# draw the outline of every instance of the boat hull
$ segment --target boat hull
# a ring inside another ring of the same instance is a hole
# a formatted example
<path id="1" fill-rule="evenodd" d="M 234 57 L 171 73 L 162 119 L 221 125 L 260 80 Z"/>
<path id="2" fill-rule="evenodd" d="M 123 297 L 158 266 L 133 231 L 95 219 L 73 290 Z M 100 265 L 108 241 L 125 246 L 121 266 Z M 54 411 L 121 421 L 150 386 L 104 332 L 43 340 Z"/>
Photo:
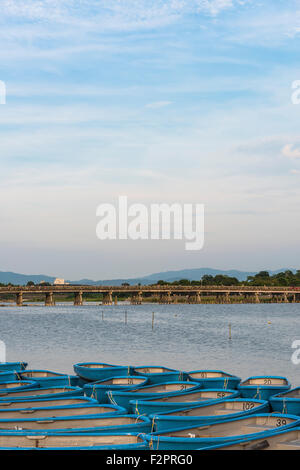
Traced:
<path id="1" fill-rule="evenodd" d="M 190 427 L 204 425 L 210 425 L 216 423 L 221 419 L 224 421 L 230 421 L 233 419 L 259 413 L 267 413 L 269 410 L 269 405 L 267 401 L 249 400 L 248 405 L 255 404 L 255 407 L 243 411 L 239 411 L 225 415 L 222 412 L 222 416 L 218 415 L 189 416 L 171 415 L 171 417 L 168 413 L 162 414 L 153 414 L 148 417 L 153 420 L 154 428 L 156 432 L 166 431 L 170 429 L 179 429 L 185 427 Z M 194 410 L 197 410 L 201 411 L 210 405 L 202 405 L 198 407 L 194 407 Z M 239 399 L 232 400 L 224 400 L 224 402 L 234 402 L 239 401 L 243 402 L 245 400 Z M 193 408 L 186 408 L 182 410 L 176 410 L 180 414 L 184 410 L 188 411 Z"/>
<path id="2" fill-rule="evenodd" d="M 25 390 L 18 392 L 12 392 L 9 394 L 0 394 L 0 401 L 15 401 L 13 402 L 22 401 L 31 401 L 37 398 L 49 399 L 53 399 L 67 397 L 72 397 L 79 396 L 83 395 L 83 389 L 78 387 L 64 387 L 64 391 L 59 392 L 55 392 L 56 387 L 50 387 L 46 389 L 38 388 L 33 388 L 29 390 Z"/>
<path id="3" fill-rule="evenodd" d="M 127 378 L 129 383 L 126 385 L 111 384 L 107 385 L 104 383 L 107 381 L 99 381 L 91 384 L 87 384 L 83 387 L 85 395 L 91 397 L 95 398 L 99 403 L 110 403 L 109 398 L 107 392 L 112 391 L 130 391 L 130 390 L 146 386 L 148 383 L 148 379 L 144 377 L 142 378 L 145 379 L 138 384 L 134 384 L 130 385 L 130 382 L 138 377 L 134 376 L 128 376 Z M 114 377 L 111 379 L 119 379 L 122 377 Z"/>
<path id="4" fill-rule="evenodd" d="M 21 434 L 25 434 L 36 433 L 56 435 L 63 433 L 93 433 L 97 434 L 124 433 L 147 433 L 151 432 L 152 426 L 149 417 L 141 417 L 134 415 L 111 415 L 104 417 L 100 415 L 94 416 L 56 417 L 46 418 L 12 419 L 4 419 L 0 420 L 0 433 L 4 432 L 7 433 L 17 431 Z"/>
<path id="5" fill-rule="evenodd" d="M 119 366 L 107 364 L 99 364 L 106 366 L 97 368 L 84 366 L 83 362 L 82 364 L 75 364 L 73 367 L 76 374 L 81 378 L 85 380 L 90 382 L 94 382 L 102 380 L 109 379 L 116 376 L 124 376 L 131 375 L 130 372 L 131 371 L 130 367 L 124 366 Z M 92 363 L 85 363 L 88 364 L 94 364 Z"/>
<path id="6" fill-rule="evenodd" d="M 131 433 L 121 433 L 123 434 L 112 433 L 101 435 L 98 433 L 76 433 L 72 434 L 68 433 L 63 433 L 55 435 L 46 434 L 44 435 L 32 433 L 22 434 L 18 432 L 9 432 L 11 433 L 0 432 L 0 450 L 76 450 L 145 450 L 149 448 L 147 443 L 143 437 L 143 434 Z"/>
<path id="7" fill-rule="evenodd" d="M 196 371 L 192 371 L 188 372 L 190 381 L 196 381 L 201 383 L 202 387 L 206 389 L 232 389 L 230 390 L 236 389 L 240 382 L 241 382 L 241 378 L 228 374 L 224 373 L 223 371 L 215 370 L 200 370 Z M 225 377 L 208 377 L 214 374 L 225 374 Z"/>
<path id="8" fill-rule="evenodd" d="M 151 401 L 151 399 L 144 400 L 142 399 L 137 400 L 137 399 L 130 401 L 130 408 L 131 412 L 138 413 L 144 415 L 158 414 L 162 413 L 169 412 L 189 407 L 199 406 L 203 404 L 211 404 L 225 399 L 232 398 L 238 398 L 240 394 L 237 390 L 208 390 L 207 388 L 207 392 L 213 392 L 214 397 L 196 401 L 189 401 L 191 402 L 183 401 L 170 402 L 166 401 Z M 162 397 L 151 397 L 157 399 Z M 182 395 L 188 395 L 186 394 L 179 394 Z"/>
<path id="9" fill-rule="evenodd" d="M 205 437 L 192 437 L 195 432 L 195 427 L 187 427 L 175 430 L 168 430 L 167 433 L 180 432 L 184 435 L 178 437 L 163 435 L 165 434 L 156 432 L 145 436 L 145 439 L 148 443 L 151 450 L 194 450 L 204 448 L 208 448 L 219 445 L 229 444 L 249 438 L 254 439 L 266 438 L 271 435 L 271 436 L 279 430 L 278 428 L 256 432 L 250 434 L 228 435 L 215 437 L 211 436 Z M 288 419 L 293 421 L 288 424 L 280 424 L 280 429 L 281 431 L 299 426 L 300 421 L 299 417 L 291 415 L 284 415 L 280 414 L 276 415 L 266 414 L 258 414 L 251 417 L 266 417 L 271 416 L 276 418 L 282 423 L 286 423 Z M 227 424 L 246 419 L 252 416 L 247 417 L 234 419 L 226 422 Z M 220 420 L 214 425 L 224 423 L 224 420 Z M 205 435 L 205 427 L 202 428 Z"/>
<path id="10" fill-rule="evenodd" d="M 178 393 L 182 393 L 187 389 L 184 387 L 189 387 L 189 391 L 196 391 L 201 389 L 201 385 L 196 383 L 190 382 L 169 382 L 167 383 L 159 384 L 143 387 L 143 391 L 138 390 L 134 392 L 132 390 L 118 391 L 112 390 L 107 393 L 110 403 L 119 405 L 125 408 L 130 412 L 136 413 L 129 402 L 133 399 L 141 399 L 162 398 L 177 395 Z M 171 385 L 183 387 L 181 392 L 179 390 L 167 392 L 162 391 L 160 392 L 149 391 L 149 394 L 146 390 L 156 386 L 159 387 L 165 385 Z M 193 384 L 192 388 L 189 386 Z"/>
<path id="11" fill-rule="evenodd" d="M 14 371 L 18 372 L 26 369 L 26 368 L 28 364 L 25 362 L 13 362 L 1 363 L 0 361 L 0 372 L 10 371 Z"/>

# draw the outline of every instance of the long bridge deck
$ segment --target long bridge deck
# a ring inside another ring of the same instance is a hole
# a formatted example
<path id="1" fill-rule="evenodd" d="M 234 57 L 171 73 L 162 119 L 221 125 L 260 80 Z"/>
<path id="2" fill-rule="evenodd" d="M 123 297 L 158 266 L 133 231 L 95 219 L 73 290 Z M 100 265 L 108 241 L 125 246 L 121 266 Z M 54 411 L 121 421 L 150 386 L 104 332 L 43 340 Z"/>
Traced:
<path id="1" fill-rule="evenodd" d="M 22 306 L 23 302 L 23 296 L 38 295 L 45 294 L 45 305 L 49 306 L 54 305 L 54 295 L 65 294 L 74 294 L 74 305 L 83 305 L 83 294 L 103 294 L 103 304 L 110 305 L 116 300 L 118 295 L 127 295 L 133 304 L 141 304 L 144 297 L 154 296 L 158 297 L 161 303 L 175 303 L 184 297 L 188 303 L 201 303 L 204 297 L 216 297 L 216 303 L 229 303 L 239 297 L 241 302 L 252 302 L 259 303 L 261 299 L 266 298 L 270 299 L 275 302 L 300 302 L 300 287 L 277 287 L 255 286 L 184 286 L 162 285 L 110 286 L 70 285 L 34 286 L 4 286 L 0 287 L 0 295 L 15 295 L 17 305 Z"/>

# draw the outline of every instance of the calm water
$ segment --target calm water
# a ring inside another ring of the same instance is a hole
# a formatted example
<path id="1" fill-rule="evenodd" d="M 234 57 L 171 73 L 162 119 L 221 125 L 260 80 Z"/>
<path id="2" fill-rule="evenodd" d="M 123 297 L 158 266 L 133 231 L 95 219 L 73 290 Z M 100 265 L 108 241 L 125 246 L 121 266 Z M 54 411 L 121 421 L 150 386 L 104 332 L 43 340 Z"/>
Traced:
<path id="1" fill-rule="evenodd" d="M 92 361 L 131 365 L 163 365 L 184 370 L 205 368 L 219 369 L 236 374 L 244 378 L 250 375 L 271 374 L 288 376 L 293 385 L 300 385 L 300 366 L 292 365 L 291 358 L 293 340 L 300 339 L 299 318 L 300 314 L 300 304 L 248 305 L 148 305 L 137 306 L 125 305 L 110 306 L 88 305 L 77 307 L 66 304 L 62 304 L 55 307 L 46 307 L 39 305 L 18 308 L 10 306 L 0 308 L 0 339 L 6 343 L 8 361 L 19 360 L 28 362 L 30 368 L 43 368 L 53 370 L 71 372 L 75 362 Z M 228 323 L 232 323 L 232 341 L 228 339 Z M 155 314 L 155 323 L 153 332 L 151 327 L 153 310 Z M 123 322 L 127 309 L 128 323 Z"/>

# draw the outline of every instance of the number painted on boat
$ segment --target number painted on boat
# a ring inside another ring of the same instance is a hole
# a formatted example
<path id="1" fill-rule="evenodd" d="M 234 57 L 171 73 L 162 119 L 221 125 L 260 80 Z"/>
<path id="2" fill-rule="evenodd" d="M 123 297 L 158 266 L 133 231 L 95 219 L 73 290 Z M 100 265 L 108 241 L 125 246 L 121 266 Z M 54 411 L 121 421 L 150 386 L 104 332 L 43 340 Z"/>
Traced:
<path id="1" fill-rule="evenodd" d="M 183 384 L 182 384 L 180 388 L 182 390 L 186 390 L 187 388 L 187 386 Z"/>
<path id="2" fill-rule="evenodd" d="M 207 378 L 207 373 L 205 372 L 201 372 L 200 375 L 201 378 Z"/>
<path id="3" fill-rule="evenodd" d="M 249 410 L 254 408 L 254 403 L 248 402 L 244 403 L 243 404 L 243 410 Z"/>
<path id="4" fill-rule="evenodd" d="M 131 378 L 132 379 L 128 379 L 128 384 L 133 384 L 133 379 Z"/>
<path id="5" fill-rule="evenodd" d="M 217 395 L 218 398 L 222 398 L 226 396 L 227 395 L 223 392 L 218 392 Z"/>
<path id="6" fill-rule="evenodd" d="M 264 385 L 271 385 L 272 384 L 272 380 L 270 379 L 264 379 Z"/>
<path id="7" fill-rule="evenodd" d="M 278 418 L 276 421 L 276 426 L 278 427 L 286 425 L 287 423 L 286 419 Z"/>

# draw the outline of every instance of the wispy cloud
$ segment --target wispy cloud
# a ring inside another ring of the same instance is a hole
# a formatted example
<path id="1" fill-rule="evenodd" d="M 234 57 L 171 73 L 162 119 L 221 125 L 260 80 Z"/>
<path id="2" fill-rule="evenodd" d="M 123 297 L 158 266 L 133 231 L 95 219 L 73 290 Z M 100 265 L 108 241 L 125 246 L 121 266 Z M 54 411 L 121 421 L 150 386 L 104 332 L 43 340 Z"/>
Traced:
<path id="1" fill-rule="evenodd" d="M 294 148 L 293 144 L 286 144 L 282 149 L 282 155 L 288 158 L 293 159 L 300 159 L 300 148 Z"/>

